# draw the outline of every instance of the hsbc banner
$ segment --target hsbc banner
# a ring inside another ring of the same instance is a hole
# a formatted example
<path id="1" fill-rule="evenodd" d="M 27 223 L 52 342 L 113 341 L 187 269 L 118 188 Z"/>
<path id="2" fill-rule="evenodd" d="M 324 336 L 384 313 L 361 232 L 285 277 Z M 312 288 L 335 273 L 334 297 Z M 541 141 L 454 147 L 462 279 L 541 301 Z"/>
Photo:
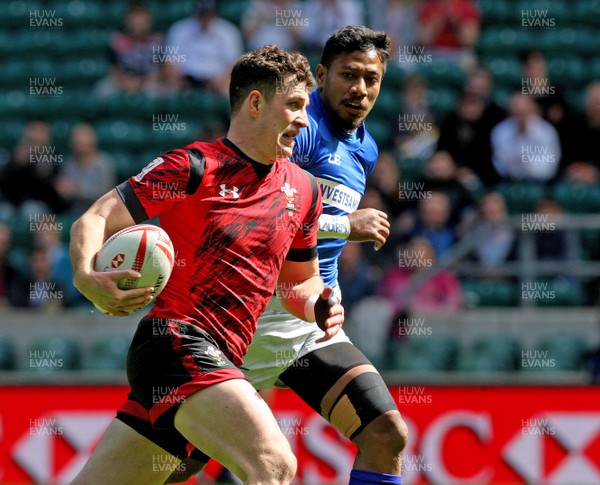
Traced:
<path id="1" fill-rule="evenodd" d="M 533 484 L 600 485 L 600 387 L 462 387 L 408 386 L 391 388 L 410 431 L 410 441 L 403 460 L 403 484 Z M 0 387 L 0 484 L 67 484 L 76 475 L 124 399 L 127 389 L 120 386 L 92 387 L 78 386 Z M 356 449 L 290 391 L 276 391 L 272 397 L 272 407 L 283 432 L 288 438 L 299 461 L 298 482 L 308 484 L 347 483 Z M 203 484 L 219 474 L 219 464 L 211 463 L 205 472 Z M 187 483 L 201 483 L 197 478 Z"/>

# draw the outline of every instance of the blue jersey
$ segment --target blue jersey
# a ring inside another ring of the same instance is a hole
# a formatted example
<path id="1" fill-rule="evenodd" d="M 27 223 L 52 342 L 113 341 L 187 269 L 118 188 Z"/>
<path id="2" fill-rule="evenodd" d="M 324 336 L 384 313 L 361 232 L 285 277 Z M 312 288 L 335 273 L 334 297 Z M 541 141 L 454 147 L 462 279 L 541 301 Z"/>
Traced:
<path id="1" fill-rule="evenodd" d="M 337 216 L 346 215 L 355 211 L 365 191 L 366 179 L 375 165 L 378 154 L 377 145 L 363 124 L 352 134 L 334 127 L 317 90 L 310 94 L 310 104 L 307 109 L 309 117 L 309 123 L 295 139 L 294 153 L 291 160 L 315 176 L 320 185 L 322 191 L 323 213 Z M 326 286 L 337 286 L 338 268 L 337 260 L 347 240 L 341 239 L 318 239 L 318 249 L 321 275 Z"/>

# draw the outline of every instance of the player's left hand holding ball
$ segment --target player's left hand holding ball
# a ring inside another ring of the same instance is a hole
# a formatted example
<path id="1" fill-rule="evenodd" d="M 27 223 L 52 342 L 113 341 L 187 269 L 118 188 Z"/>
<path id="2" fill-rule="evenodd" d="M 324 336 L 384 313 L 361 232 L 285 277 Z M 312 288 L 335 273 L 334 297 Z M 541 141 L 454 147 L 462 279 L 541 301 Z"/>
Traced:
<path id="1" fill-rule="evenodd" d="M 320 329 L 324 331 L 326 334 L 315 342 L 319 343 L 331 339 L 339 332 L 344 322 L 344 309 L 342 305 L 334 301 L 331 297 L 333 293 L 333 288 L 329 287 L 326 287 L 314 304 L 314 312 L 316 322 Z"/>
<path id="2" fill-rule="evenodd" d="M 152 299 L 153 287 L 145 287 L 123 290 L 119 288 L 119 282 L 126 279 L 132 279 L 136 280 L 140 278 L 140 273 L 130 269 L 125 270 L 106 272 L 93 271 L 85 275 L 76 275 L 74 280 L 76 288 L 101 311 L 106 314 L 112 316 L 126 316 L 146 306 Z"/>
<path id="3" fill-rule="evenodd" d="M 75 282 L 79 291 L 92 301 L 97 309 L 108 315 L 115 316 L 126 316 L 144 307 L 163 290 L 169 278 L 174 265 L 174 249 L 170 239 L 166 232 L 157 226 L 146 224 L 140 224 L 125 228 L 112 236 L 106 241 L 96 256 L 93 271 L 86 275 L 76 275 Z"/>

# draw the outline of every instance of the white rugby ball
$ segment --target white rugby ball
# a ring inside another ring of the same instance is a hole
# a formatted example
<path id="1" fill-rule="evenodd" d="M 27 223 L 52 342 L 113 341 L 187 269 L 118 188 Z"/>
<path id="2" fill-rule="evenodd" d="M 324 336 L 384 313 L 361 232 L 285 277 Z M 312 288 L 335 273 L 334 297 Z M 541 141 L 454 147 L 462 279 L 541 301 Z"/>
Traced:
<path id="1" fill-rule="evenodd" d="M 154 287 L 153 297 L 155 297 L 164 289 L 173 269 L 175 254 L 172 243 L 167 233 L 159 227 L 151 224 L 138 224 L 121 230 L 109 238 L 96 255 L 95 266 L 95 271 L 115 271 L 133 269 L 141 274 L 140 279 L 126 278 L 119 280 L 118 287 L 122 289 L 129 289 L 141 287 Z M 95 304 L 97 309 L 106 314 L 108 312 Z"/>

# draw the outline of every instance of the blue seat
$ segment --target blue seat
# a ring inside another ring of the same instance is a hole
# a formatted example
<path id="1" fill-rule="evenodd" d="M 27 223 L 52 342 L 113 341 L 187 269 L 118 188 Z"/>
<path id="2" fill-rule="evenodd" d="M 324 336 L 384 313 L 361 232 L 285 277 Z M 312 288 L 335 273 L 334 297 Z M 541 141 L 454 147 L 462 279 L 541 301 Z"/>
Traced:
<path id="1" fill-rule="evenodd" d="M 503 196 L 506 202 L 509 212 L 514 214 L 519 213 L 533 212 L 538 201 L 544 197 L 546 190 L 543 184 L 535 182 L 505 182 L 498 185 L 496 188 Z"/>
<path id="2" fill-rule="evenodd" d="M 16 365 L 16 352 L 13 341 L 5 337 L 0 337 L 0 370 L 11 370 L 15 369 Z"/>
<path id="3" fill-rule="evenodd" d="M 90 350 L 84 353 L 84 357 L 83 368 L 87 370 L 102 371 L 120 371 L 125 369 L 126 360 L 129 347 L 132 338 L 128 336 L 114 336 L 112 337 L 104 338 L 94 342 Z"/>
<path id="4" fill-rule="evenodd" d="M 466 299 L 475 306 L 482 307 L 508 307 L 513 306 L 517 303 L 518 290 L 514 283 L 508 280 L 488 280 L 468 279 L 463 281 L 463 291 Z"/>

